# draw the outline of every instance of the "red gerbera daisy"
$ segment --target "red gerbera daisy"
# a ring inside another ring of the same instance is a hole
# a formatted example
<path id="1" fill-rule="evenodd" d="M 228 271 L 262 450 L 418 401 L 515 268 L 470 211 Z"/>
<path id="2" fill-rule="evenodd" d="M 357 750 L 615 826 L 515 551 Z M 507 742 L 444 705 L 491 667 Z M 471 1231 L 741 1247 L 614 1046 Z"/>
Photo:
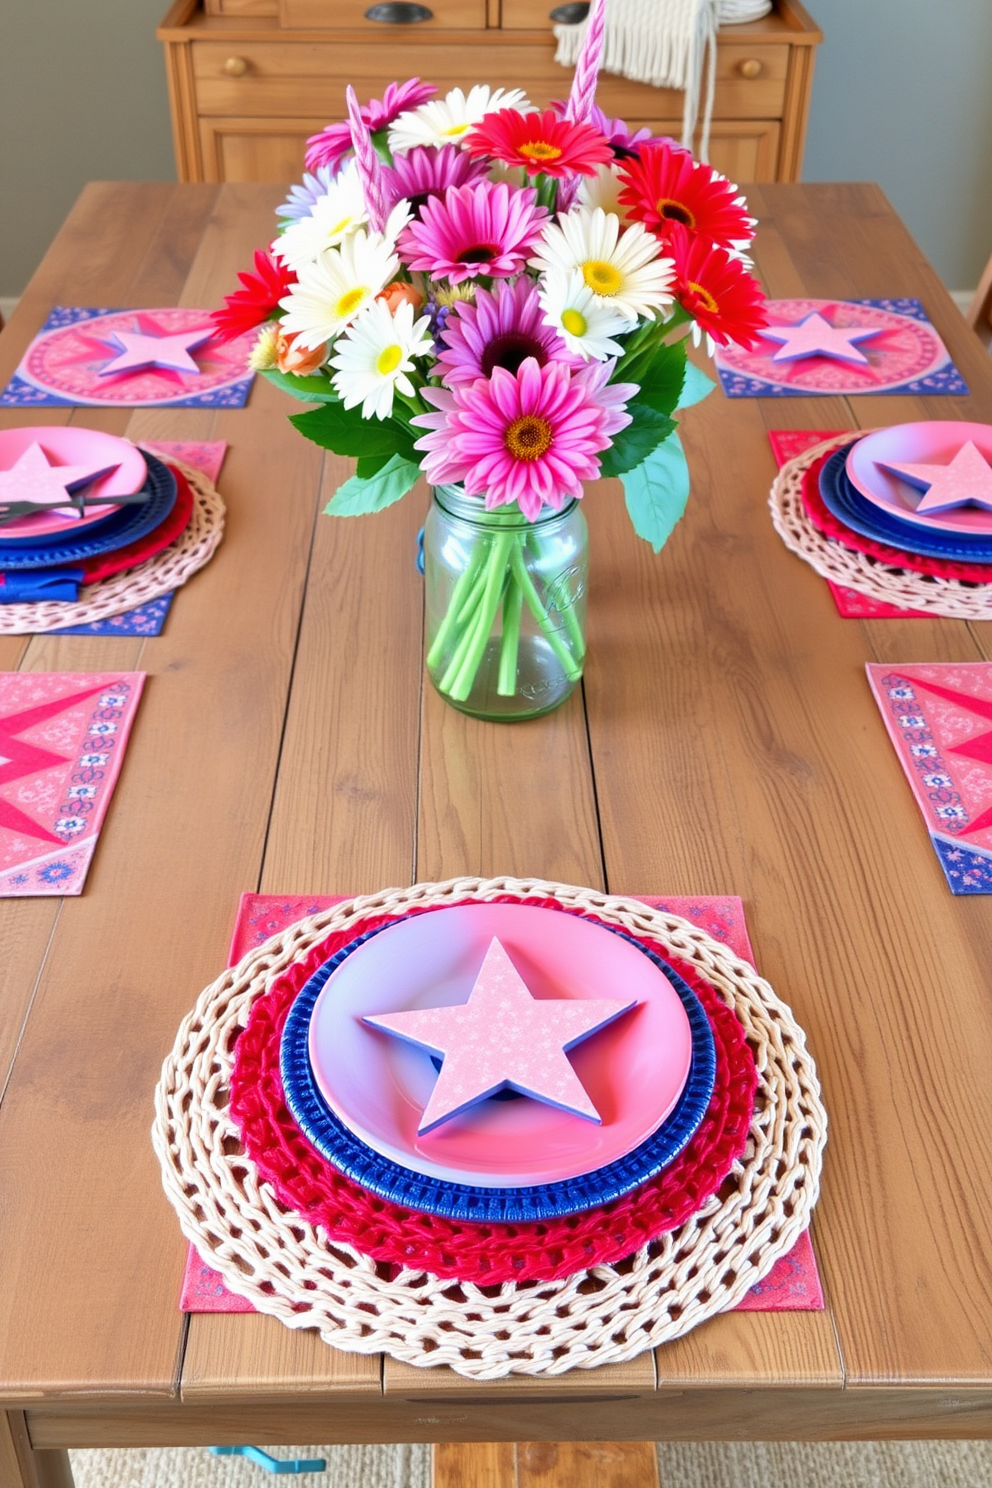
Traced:
<path id="1" fill-rule="evenodd" d="M 296 282 L 296 274 L 264 251 L 256 250 L 254 257 L 255 272 L 239 272 L 238 277 L 244 287 L 225 298 L 225 308 L 211 312 L 210 318 L 215 328 L 216 340 L 231 341 L 244 332 L 270 319 L 279 308 L 281 300 Z"/>
<path id="2" fill-rule="evenodd" d="M 472 157 L 485 156 L 515 167 L 523 166 L 530 174 L 540 173 L 557 178 L 572 174 L 595 175 L 597 166 L 610 162 L 614 156 L 609 144 L 600 132 L 588 124 L 567 121 L 557 116 L 553 109 L 525 114 L 513 109 L 505 109 L 485 116 L 465 140 L 464 146 Z"/>
<path id="3" fill-rule="evenodd" d="M 658 237 L 665 241 L 674 223 L 679 224 L 724 247 L 745 247 L 753 238 L 753 220 L 746 214 L 744 198 L 736 195 L 736 188 L 710 167 L 696 161 L 685 151 L 661 141 L 640 146 L 639 158 L 624 159 L 618 166 L 618 174 L 624 185 L 618 195 L 630 218 L 641 222 Z"/>
<path id="4" fill-rule="evenodd" d="M 747 348 L 756 343 L 761 328 L 767 324 L 764 295 L 759 284 L 739 260 L 723 249 L 675 224 L 669 232 L 667 250 L 674 262 L 676 278 L 674 288 L 680 304 L 713 339 L 723 346 L 733 342 Z"/>

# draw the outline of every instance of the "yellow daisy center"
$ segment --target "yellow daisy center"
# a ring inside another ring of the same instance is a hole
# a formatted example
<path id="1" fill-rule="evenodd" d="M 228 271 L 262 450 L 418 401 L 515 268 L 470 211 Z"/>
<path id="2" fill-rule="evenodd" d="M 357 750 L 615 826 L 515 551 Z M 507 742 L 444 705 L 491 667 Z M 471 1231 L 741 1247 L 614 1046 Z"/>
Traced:
<path id="1" fill-rule="evenodd" d="M 559 158 L 562 153 L 561 149 L 546 141 L 538 140 L 525 143 L 519 146 L 519 153 L 528 159 L 539 161 L 550 161 Z"/>
<path id="2" fill-rule="evenodd" d="M 369 287 L 362 285 L 353 288 L 345 292 L 337 301 L 334 307 L 335 318 L 344 319 L 353 315 L 370 293 Z"/>
<path id="3" fill-rule="evenodd" d="M 402 361 L 403 355 L 402 347 L 397 343 L 384 348 L 380 353 L 376 361 L 376 370 L 381 376 L 386 376 L 392 373 Z"/>
<path id="4" fill-rule="evenodd" d="M 588 260 L 580 265 L 585 283 L 593 292 L 602 296 L 615 296 L 623 284 L 623 276 L 613 264 L 600 260 Z"/>
<path id="5" fill-rule="evenodd" d="M 471 127 L 470 123 L 467 122 L 454 125 L 442 131 L 443 135 L 448 138 L 458 138 L 465 134 Z"/>
<path id="6" fill-rule="evenodd" d="M 562 313 L 561 322 L 565 331 L 574 336 L 580 337 L 586 334 L 588 327 L 587 319 L 577 310 L 573 308 L 568 308 Z"/>
<path id="7" fill-rule="evenodd" d="M 335 237 L 343 235 L 354 221 L 354 214 L 349 214 L 341 219 L 328 230 L 328 237 Z"/>
<path id="8" fill-rule="evenodd" d="M 701 302 L 704 309 L 713 314 L 718 313 L 719 307 L 712 294 L 701 285 L 693 281 L 688 281 L 688 288 L 695 293 Z"/>
<path id="9" fill-rule="evenodd" d="M 506 448 L 513 458 L 526 462 L 533 462 L 542 456 L 552 444 L 553 432 L 548 420 L 536 415 L 523 415 L 512 421 L 505 431 L 504 442 Z"/>
<path id="10" fill-rule="evenodd" d="M 656 203 L 656 210 L 661 217 L 681 223 L 690 228 L 695 227 L 696 223 L 695 217 L 684 204 L 671 199 L 662 197 Z"/>

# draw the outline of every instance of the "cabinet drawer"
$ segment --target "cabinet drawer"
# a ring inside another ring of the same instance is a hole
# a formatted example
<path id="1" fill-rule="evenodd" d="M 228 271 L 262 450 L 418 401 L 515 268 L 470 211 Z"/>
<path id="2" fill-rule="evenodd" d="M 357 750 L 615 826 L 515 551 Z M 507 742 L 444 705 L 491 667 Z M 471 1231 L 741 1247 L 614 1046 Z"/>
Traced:
<path id="1" fill-rule="evenodd" d="M 204 10 L 206 14 L 230 17 L 251 17 L 266 16 L 273 17 L 278 15 L 279 5 L 278 0 L 204 0 Z"/>
<path id="2" fill-rule="evenodd" d="M 198 123 L 204 180 L 222 182 L 292 182 L 302 175 L 306 139 L 323 127 L 324 119 L 203 118 Z"/>
<path id="3" fill-rule="evenodd" d="M 742 120 L 713 119 L 711 126 L 709 161 L 713 167 L 738 185 L 776 180 L 782 127 L 778 120 Z M 681 119 L 633 118 L 627 120 L 633 128 L 648 127 L 656 137 L 668 135 L 677 139 L 681 136 Z M 699 141 L 698 134 L 695 143 L 698 152 Z"/>
<path id="4" fill-rule="evenodd" d="M 378 0 L 277 0 L 281 26 L 287 29 L 367 28 L 375 34 L 402 37 L 411 33 L 439 28 L 456 29 L 484 29 L 486 25 L 486 0 L 392 0 L 388 13 L 411 15 L 420 10 L 428 10 L 431 16 L 410 20 L 366 19 L 366 13 Z"/>

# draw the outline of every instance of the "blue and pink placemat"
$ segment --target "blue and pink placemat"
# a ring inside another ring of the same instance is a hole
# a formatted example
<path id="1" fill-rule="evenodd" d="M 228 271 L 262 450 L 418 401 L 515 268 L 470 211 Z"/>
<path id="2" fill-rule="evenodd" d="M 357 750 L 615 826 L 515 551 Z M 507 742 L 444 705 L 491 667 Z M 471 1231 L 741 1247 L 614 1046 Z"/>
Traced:
<path id="1" fill-rule="evenodd" d="M 823 1310 L 824 1300 L 816 1262 L 808 1233 L 804 1233 L 788 1255 L 781 1258 L 767 1277 L 749 1292 L 736 1310 L 747 1311 Z M 280 896 L 245 893 L 240 901 L 227 963 L 234 966 L 246 953 L 301 919 L 342 902 L 343 896 Z M 636 896 L 649 905 L 680 915 L 707 932 L 754 966 L 754 959 L 744 919 L 742 900 L 734 896 L 698 896 L 694 898 Z M 186 1312 L 248 1313 L 256 1310 L 248 1300 L 228 1290 L 219 1274 L 204 1262 L 193 1245 L 189 1245 L 179 1305 Z"/>
<path id="2" fill-rule="evenodd" d="M 968 388 L 919 300 L 911 298 L 850 300 L 790 299 L 767 301 L 768 322 L 775 335 L 764 335 L 752 350 L 731 346 L 717 350 L 714 360 L 725 395 L 731 398 L 884 395 L 968 395 Z M 830 354 L 796 354 L 781 338 L 810 317 L 818 317 L 831 329 L 850 332 L 851 357 L 842 357 L 841 337 L 834 338 L 838 345 L 831 347 L 829 335 L 822 339 Z"/>
<path id="3" fill-rule="evenodd" d="M 145 678 L 144 672 L 50 673 L 17 672 L 0 674 L 0 897 L 26 897 L 80 894 L 120 770 Z"/>

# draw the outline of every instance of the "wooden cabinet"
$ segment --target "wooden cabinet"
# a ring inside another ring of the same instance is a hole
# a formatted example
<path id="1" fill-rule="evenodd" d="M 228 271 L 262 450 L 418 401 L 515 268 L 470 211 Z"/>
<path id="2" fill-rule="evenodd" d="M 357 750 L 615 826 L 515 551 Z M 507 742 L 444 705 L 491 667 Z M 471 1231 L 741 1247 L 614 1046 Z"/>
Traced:
<path id="1" fill-rule="evenodd" d="M 570 74 L 553 62 L 555 45 L 546 8 L 529 0 L 429 0 L 430 19 L 397 26 L 366 18 L 372 0 L 176 0 L 157 33 L 165 47 L 178 175 L 183 181 L 289 181 L 301 175 L 305 140 L 328 122 L 344 117 L 344 89 L 351 82 L 360 99 L 380 95 L 388 82 L 416 75 L 436 83 L 441 91 L 479 81 L 524 88 L 536 106 L 565 95 Z M 716 86 L 710 150 L 711 163 L 737 182 L 786 181 L 799 179 L 815 52 L 821 34 L 797 0 L 778 0 L 776 11 L 761 21 L 723 28 L 719 34 Z M 601 74 L 597 99 L 607 114 L 677 137 L 681 134 L 682 94 Z"/>

